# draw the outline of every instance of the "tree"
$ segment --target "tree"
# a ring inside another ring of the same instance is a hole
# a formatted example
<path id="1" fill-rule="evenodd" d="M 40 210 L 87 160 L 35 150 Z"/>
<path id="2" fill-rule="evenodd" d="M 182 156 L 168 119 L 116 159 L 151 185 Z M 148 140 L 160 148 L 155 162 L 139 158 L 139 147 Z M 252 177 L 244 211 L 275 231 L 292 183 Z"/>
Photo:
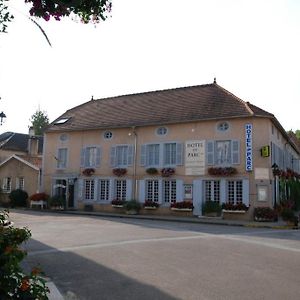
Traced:
<path id="1" fill-rule="evenodd" d="M 112 4 L 112 0 L 91 0 L 87 1 L 83 0 L 23 0 L 31 5 L 29 12 L 31 16 L 45 19 L 47 21 L 51 19 L 51 17 L 58 21 L 63 17 L 69 17 L 70 15 L 74 15 L 80 18 L 81 21 L 86 24 L 89 23 L 97 23 L 107 18 L 111 11 Z M 0 32 L 6 32 L 7 24 L 9 22 L 13 19 L 13 15 L 9 11 L 7 5 L 5 4 L 9 0 L 0 0 Z"/>
<path id="2" fill-rule="evenodd" d="M 300 130 L 296 130 L 295 133 L 298 139 L 300 139 Z"/>
<path id="3" fill-rule="evenodd" d="M 45 129 L 49 124 L 49 119 L 46 112 L 40 111 L 42 110 L 37 110 L 31 117 L 31 122 L 35 132 L 35 135 L 42 135 Z"/>

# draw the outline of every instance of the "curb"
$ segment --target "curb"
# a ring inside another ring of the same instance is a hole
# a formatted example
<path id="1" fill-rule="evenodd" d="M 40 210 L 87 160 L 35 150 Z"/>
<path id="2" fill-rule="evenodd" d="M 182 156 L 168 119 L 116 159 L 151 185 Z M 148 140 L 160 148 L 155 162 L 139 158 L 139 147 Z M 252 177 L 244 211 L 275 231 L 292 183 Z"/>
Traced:
<path id="1" fill-rule="evenodd" d="M 50 292 L 48 296 L 48 299 L 51 300 L 64 300 L 64 298 L 60 292 L 59 291 L 55 284 L 51 281 L 47 281 L 46 284 L 47 287 L 49 288 Z"/>

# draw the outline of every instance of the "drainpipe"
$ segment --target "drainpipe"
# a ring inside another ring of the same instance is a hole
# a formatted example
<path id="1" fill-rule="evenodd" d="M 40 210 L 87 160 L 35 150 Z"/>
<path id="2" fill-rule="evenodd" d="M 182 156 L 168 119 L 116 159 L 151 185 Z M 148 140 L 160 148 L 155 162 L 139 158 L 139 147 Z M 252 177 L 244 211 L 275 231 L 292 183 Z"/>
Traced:
<path id="1" fill-rule="evenodd" d="M 137 200 L 137 180 L 136 176 L 137 160 L 137 136 L 136 127 L 134 127 L 136 126 L 132 127 L 134 136 L 134 145 L 133 162 L 133 191 L 134 199 Z"/>

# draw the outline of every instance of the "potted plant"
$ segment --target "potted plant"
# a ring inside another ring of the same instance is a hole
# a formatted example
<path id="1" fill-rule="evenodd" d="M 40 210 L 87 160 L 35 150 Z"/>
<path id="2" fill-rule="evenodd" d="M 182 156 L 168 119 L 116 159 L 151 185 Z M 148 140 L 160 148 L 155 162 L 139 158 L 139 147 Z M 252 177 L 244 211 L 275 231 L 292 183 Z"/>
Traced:
<path id="1" fill-rule="evenodd" d="M 169 177 L 173 175 L 174 173 L 175 175 L 175 169 L 173 168 L 163 168 L 161 171 L 162 178 L 163 177 Z"/>
<path id="2" fill-rule="evenodd" d="M 211 201 L 207 201 L 203 204 L 202 211 L 205 216 L 214 217 L 220 216 L 222 210 L 222 206 L 218 203 L 220 202 Z"/>
<path id="3" fill-rule="evenodd" d="M 139 210 L 141 209 L 141 205 L 138 201 L 134 200 L 129 200 L 131 201 L 126 201 L 124 206 L 126 210 L 126 214 L 138 214 Z"/>
<path id="4" fill-rule="evenodd" d="M 144 204 L 143 205 L 144 209 L 157 209 L 159 207 L 159 203 L 155 202 L 151 200 L 146 200 Z"/>
<path id="5" fill-rule="evenodd" d="M 111 203 L 112 207 L 121 208 L 123 207 L 126 201 L 117 199 L 115 199 L 111 201 Z"/>
<path id="6" fill-rule="evenodd" d="M 248 210 L 250 208 L 243 203 L 234 204 L 230 203 L 223 203 L 222 206 L 222 211 L 226 213 L 226 212 L 233 213 L 246 213 Z"/>
<path id="7" fill-rule="evenodd" d="M 125 168 L 114 168 L 113 170 L 113 174 L 116 176 L 121 177 L 119 176 L 123 176 L 127 173 L 127 169 Z"/>
<path id="8" fill-rule="evenodd" d="M 183 201 L 181 202 L 175 202 L 171 204 L 171 210 L 178 211 L 192 211 L 194 207 L 192 202 L 190 201 Z"/>
<path id="9" fill-rule="evenodd" d="M 87 168 L 83 170 L 82 173 L 83 175 L 87 176 L 91 176 L 95 173 L 95 169 L 91 168 Z"/>

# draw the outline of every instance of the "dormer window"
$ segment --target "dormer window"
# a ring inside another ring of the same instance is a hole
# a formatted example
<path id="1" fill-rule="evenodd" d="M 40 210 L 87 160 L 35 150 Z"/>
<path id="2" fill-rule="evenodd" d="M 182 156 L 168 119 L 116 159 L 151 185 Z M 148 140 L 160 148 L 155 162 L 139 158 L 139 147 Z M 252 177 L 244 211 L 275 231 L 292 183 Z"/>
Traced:
<path id="1" fill-rule="evenodd" d="M 167 130 L 168 131 L 166 127 L 159 127 L 158 129 L 157 127 L 156 133 L 157 135 L 162 136 L 167 134 Z"/>
<path id="2" fill-rule="evenodd" d="M 217 126 L 218 131 L 223 132 L 227 131 L 229 128 L 229 124 L 226 122 L 220 122 Z"/>
<path id="3" fill-rule="evenodd" d="M 106 138 L 107 140 L 112 139 L 113 135 L 111 131 L 106 131 L 106 133 L 105 131 L 103 135 L 105 140 Z"/>

